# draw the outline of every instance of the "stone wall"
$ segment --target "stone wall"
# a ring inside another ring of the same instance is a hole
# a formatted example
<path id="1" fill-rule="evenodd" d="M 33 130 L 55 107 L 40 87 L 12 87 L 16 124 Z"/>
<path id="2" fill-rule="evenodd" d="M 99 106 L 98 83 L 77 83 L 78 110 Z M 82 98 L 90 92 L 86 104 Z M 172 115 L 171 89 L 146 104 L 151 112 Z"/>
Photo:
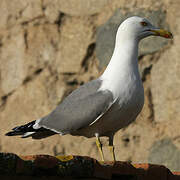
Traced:
<path id="1" fill-rule="evenodd" d="M 21 139 L 18 137 L 5 137 L 4 134 L 12 128 L 38 118 L 47 114 L 56 107 L 67 94 L 80 85 L 99 76 L 103 71 L 107 64 L 111 56 L 114 45 L 115 32 L 118 26 L 125 18 L 133 15 L 137 15 L 147 17 L 155 25 L 168 29 L 175 35 L 172 41 L 156 37 L 147 39 L 142 42 L 140 48 L 139 64 L 145 91 L 145 102 L 144 109 L 135 122 L 128 127 L 119 131 L 115 137 L 116 154 L 118 160 L 137 162 L 161 163 L 173 170 L 180 170 L 179 162 L 180 160 L 180 135 L 179 131 L 180 127 L 180 53 L 179 45 L 180 41 L 180 5 L 179 0 L 110 0 L 25 0 L 0 0 L 0 7 L 0 98 L 0 120 L 1 124 L 0 133 L 0 150 L 6 152 L 12 152 L 25 155 L 32 154 L 48 154 L 52 155 L 65 154 L 87 155 L 99 159 L 97 148 L 96 150 L 94 139 L 88 139 L 81 137 L 73 137 L 68 135 L 63 137 L 56 135 L 43 140 Z M 111 158 L 108 152 L 108 148 L 105 145 L 104 149 L 107 159 Z M 102 139 L 106 145 L 106 139 Z"/>

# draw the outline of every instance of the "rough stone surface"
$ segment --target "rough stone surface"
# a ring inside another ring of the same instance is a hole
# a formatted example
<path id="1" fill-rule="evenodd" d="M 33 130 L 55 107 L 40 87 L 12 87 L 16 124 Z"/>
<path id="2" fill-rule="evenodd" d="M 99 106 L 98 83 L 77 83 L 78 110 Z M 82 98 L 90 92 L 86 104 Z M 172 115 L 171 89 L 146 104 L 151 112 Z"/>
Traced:
<path id="1" fill-rule="evenodd" d="M 153 101 L 155 113 L 155 119 L 157 122 L 168 121 L 170 119 L 174 121 L 179 120 L 180 114 L 179 107 L 180 109 L 180 93 L 179 89 L 180 85 L 180 72 L 179 70 L 180 66 L 180 62 L 179 60 L 180 56 L 180 52 L 173 46 L 170 50 L 164 53 L 157 63 L 153 66 L 152 71 L 152 83 Z M 179 44 L 180 40 L 179 36 L 176 36 L 174 42 L 175 44 Z"/>
<path id="2" fill-rule="evenodd" d="M 151 148 L 148 160 L 149 160 L 149 163 L 157 164 L 161 164 L 164 165 L 170 169 L 174 171 L 179 171 L 180 167 L 180 151 L 173 143 L 170 139 L 164 139 L 154 143 Z"/>
<path id="3" fill-rule="evenodd" d="M 60 43 L 60 37 L 58 31 L 58 27 L 54 24 L 47 24 L 49 25 L 44 24 L 43 25 L 33 26 L 28 28 L 25 32 L 26 53 L 25 62 L 26 60 L 27 72 L 28 70 L 27 75 L 29 75 L 29 76 L 38 70 L 42 69 L 46 66 L 51 66 L 53 69 L 56 62 L 56 55 L 59 49 Z"/>
<path id="4" fill-rule="evenodd" d="M 15 28 L 17 29 L 13 29 L 11 33 L 9 33 L 9 37 L 5 40 L 4 39 L 3 45 L 1 49 L 0 58 L 1 64 L 0 69 L 0 73 L 1 81 L 0 86 L 1 96 L 4 95 L 11 93 L 14 90 L 19 86 L 21 85 L 26 76 L 26 71 L 24 57 L 25 59 L 25 52 L 24 54 L 25 49 L 24 36 L 23 31 L 19 28 Z"/>
<path id="5" fill-rule="evenodd" d="M 61 137 L 57 135 L 41 140 L 23 139 L 16 137 L 7 137 L 3 135 L 12 128 L 39 118 L 51 112 L 62 100 L 66 96 L 74 89 L 86 82 L 99 76 L 103 71 L 98 68 L 100 63 L 101 69 L 104 69 L 112 53 L 113 43 L 117 26 L 124 18 L 133 14 L 144 16 L 151 19 L 152 23 L 161 27 L 170 29 L 174 35 L 174 39 L 171 41 L 159 38 L 150 39 L 141 44 L 139 66 L 144 86 L 145 94 L 145 104 L 143 110 L 135 122 L 126 128 L 119 131 L 115 136 L 115 151 L 118 160 L 130 161 L 134 163 L 147 162 L 151 160 L 158 163 L 171 164 L 170 168 L 178 170 L 179 159 L 172 155 L 172 161 L 167 160 L 161 154 L 163 161 L 155 161 L 157 158 L 156 153 L 151 154 L 153 148 L 156 142 L 161 142 L 162 139 L 169 139 L 171 143 L 159 143 L 157 152 L 162 152 L 163 148 L 168 149 L 174 149 L 173 152 L 179 156 L 180 141 L 179 135 L 180 119 L 180 96 L 179 92 L 180 86 L 180 52 L 179 48 L 180 40 L 180 7 L 179 0 L 150 0 L 146 1 L 142 0 L 127 0 L 99 1 L 87 0 L 86 3 L 82 0 L 75 1 L 61 0 L 0 0 L 0 64 L 0 120 L 1 124 L 0 135 L 0 150 L 6 152 L 12 152 L 23 155 L 34 154 L 48 154 L 52 155 L 67 154 L 85 155 L 100 159 L 94 138 L 88 139 L 81 137 L 73 137 L 69 135 Z M 103 149 L 105 153 L 106 160 L 112 160 L 107 146 L 104 146 Z M 107 144 L 106 138 L 102 138 L 103 144 Z"/>
<path id="6" fill-rule="evenodd" d="M 57 22 L 59 17 L 61 13 L 60 8 L 61 4 L 59 0 L 52 0 L 54 1 L 48 0 L 43 0 L 42 2 L 42 6 L 44 13 L 45 16 L 48 22 L 53 23 Z"/>
<path id="7" fill-rule="evenodd" d="M 164 12 L 159 10 L 157 11 L 149 11 L 137 10 L 124 14 L 121 9 L 118 9 L 110 19 L 103 25 L 97 28 L 97 33 L 96 44 L 97 42 L 96 51 L 96 55 L 100 62 L 100 68 L 101 68 L 105 67 L 108 63 L 112 55 L 114 47 L 115 42 L 115 38 L 117 30 L 120 24 L 128 17 L 135 15 L 142 17 L 145 17 L 151 21 L 149 22 L 153 22 L 153 25 L 159 27 L 163 27 L 167 29 L 166 17 Z M 141 42 L 139 52 L 139 56 L 145 55 L 156 52 L 157 51 L 167 44 L 167 42 L 165 39 L 158 37 L 149 37 Z"/>
<path id="8" fill-rule="evenodd" d="M 24 0 L 12 0 L 10 4 L 9 2 L 11 1 L 1 0 L 0 3 L 0 7 L 1 9 L 0 14 L 1 20 L 0 25 L 0 29 L 2 29 L 11 28 L 11 27 L 20 23 L 30 21 L 41 16 L 42 16 L 41 0 L 28 0 L 30 1 Z"/>
<path id="9" fill-rule="evenodd" d="M 81 0 L 75 0 L 77 1 L 69 0 L 59 0 L 58 4 L 59 6 L 60 11 L 61 11 L 66 14 L 73 16 L 79 16 L 88 15 L 92 15 L 96 13 L 100 12 L 104 5 L 105 6 L 108 2 L 108 0 L 97 0 L 99 1 L 93 0 L 85 0 L 87 1 Z"/>
<path id="10" fill-rule="evenodd" d="M 85 56 L 86 56 L 87 49 L 89 45 L 92 41 L 92 28 L 93 28 L 87 18 L 73 18 L 69 17 L 71 18 L 66 18 L 64 22 L 64 26 L 61 29 L 61 43 L 60 50 L 57 56 L 57 58 L 59 61 L 58 68 L 58 72 L 63 73 L 75 73 L 79 72 Z"/>

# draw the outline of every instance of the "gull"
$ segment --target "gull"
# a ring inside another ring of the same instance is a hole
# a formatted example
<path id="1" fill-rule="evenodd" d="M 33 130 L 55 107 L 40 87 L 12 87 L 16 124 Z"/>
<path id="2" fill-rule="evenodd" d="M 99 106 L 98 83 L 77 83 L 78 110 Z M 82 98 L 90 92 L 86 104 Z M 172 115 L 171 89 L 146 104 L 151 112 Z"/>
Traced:
<path id="1" fill-rule="evenodd" d="M 16 127 L 6 134 L 8 136 L 22 135 L 22 138 L 31 137 L 34 139 L 41 139 L 56 134 L 64 135 L 69 134 L 76 136 L 84 136 L 88 138 L 96 137 L 96 142 L 102 161 L 104 161 L 104 156 L 100 139 L 100 137 L 105 136 L 109 138 L 109 146 L 113 161 L 116 161 L 113 142 L 114 134 L 119 130 L 127 126 L 134 121 L 143 108 L 144 102 L 144 91 L 138 67 L 138 43 L 144 38 L 152 35 L 155 36 L 159 36 L 167 38 L 172 38 L 172 34 L 165 30 L 154 27 L 147 19 L 135 16 L 133 16 L 122 22 L 117 31 L 114 52 L 108 65 L 103 74 L 98 78 L 87 83 L 86 83 L 75 90 L 63 100 L 61 104 L 56 107 L 56 109 L 46 116 L 21 126 Z"/>

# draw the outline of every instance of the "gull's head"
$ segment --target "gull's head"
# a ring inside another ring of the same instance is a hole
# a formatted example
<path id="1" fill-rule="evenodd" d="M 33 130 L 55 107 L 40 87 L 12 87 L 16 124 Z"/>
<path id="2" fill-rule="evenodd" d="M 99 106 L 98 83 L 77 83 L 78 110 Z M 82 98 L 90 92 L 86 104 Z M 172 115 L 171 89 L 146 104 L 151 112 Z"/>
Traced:
<path id="1" fill-rule="evenodd" d="M 147 19 L 135 16 L 134 16 L 132 17 L 131 17 L 122 22 L 122 23 L 119 27 L 117 33 L 117 39 L 132 39 L 138 40 L 138 41 L 144 38 L 152 35 L 155 36 L 160 36 L 166 38 L 171 38 L 173 37 L 171 33 L 166 30 L 158 28 L 152 25 Z"/>

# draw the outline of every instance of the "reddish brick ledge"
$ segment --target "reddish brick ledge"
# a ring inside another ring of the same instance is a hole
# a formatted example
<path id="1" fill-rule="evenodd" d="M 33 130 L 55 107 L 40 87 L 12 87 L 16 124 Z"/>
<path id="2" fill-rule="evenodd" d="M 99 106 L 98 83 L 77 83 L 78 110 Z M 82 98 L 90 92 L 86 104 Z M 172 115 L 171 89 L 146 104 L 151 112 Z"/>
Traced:
<path id="1" fill-rule="evenodd" d="M 132 179 L 141 180 L 180 180 L 180 172 L 172 172 L 166 167 L 161 165 L 145 164 L 133 164 L 126 162 L 122 162 L 118 161 L 114 164 L 111 162 L 106 162 L 102 164 L 93 158 L 81 156 L 56 156 L 42 155 L 22 156 L 18 156 L 14 154 L 10 153 L 0 153 L 0 178 L 3 177 L 13 176 L 14 178 L 21 179 L 21 177 L 34 177 L 34 179 L 37 177 L 43 177 L 45 180 L 47 176 L 48 179 L 65 178 L 69 177 L 74 178 L 79 178 L 79 177 L 95 179 L 124 179 L 128 180 Z"/>

